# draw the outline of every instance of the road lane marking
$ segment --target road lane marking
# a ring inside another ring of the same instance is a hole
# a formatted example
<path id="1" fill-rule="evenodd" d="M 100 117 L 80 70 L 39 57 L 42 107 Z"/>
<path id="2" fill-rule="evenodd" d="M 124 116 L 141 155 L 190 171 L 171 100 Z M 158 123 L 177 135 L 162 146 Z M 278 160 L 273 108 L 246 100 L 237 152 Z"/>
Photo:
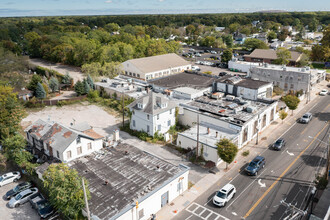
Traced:
<path id="1" fill-rule="evenodd" d="M 226 212 L 227 210 L 240 196 L 254 183 L 258 178 L 255 179 L 241 192 L 239 196 L 237 196 L 226 208 Z M 268 168 L 264 169 L 264 170 L 262 173 L 261 172 L 259 176 L 261 176 L 267 169 Z"/>
<path id="2" fill-rule="evenodd" d="M 294 156 L 294 154 L 289 152 L 290 151 L 286 150 L 287 154 L 291 156 Z"/>
<path id="3" fill-rule="evenodd" d="M 302 132 L 300 133 L 303 134 L 304 134 L 308 127 L 306 126 Z"/>
<path id="4" fill-rule="evenodd" d="M 252 212 L 259 204 L 264 198 L 278 182 L 289 170 L 296 162 L 307 149 L 313 144 L 316 139 L 323 131 L 328 125 L 328 122 L 322 129 L 313 139 L 309 145 L 298 155 L 295 159 L 284 171 L 274 182 L 266 191 L 259 199 L 251 208 L 245 215 L 244 218 L 247 218 Z"/>
<path id="5" fill-rule="evenodd" d="M 184 219 L 186 220 L 190 219 L 193 215 L 191 214 L 188 218 Z"/>
<path id="6" fill-rule="evenodd" d="M 205 207 L 197 203 L 194 202 L 190 204 L 185 210 L 202 219 L 206 220 L 211 216 L 210 214 L 214 214 L 217 217 L 214 219 L 218 219 L 221 218 L 225 220 L 231 220 L 229 219 L 224 216 L 220 215 L 220 214 L 213 211 L 212 210 Z M 205 217 L 202 216 L 200 216 L 206 211 L 210 212 L 211 213 Z M 189 210 L 189 207 L 193 205 L 194 205 L 198 206 L 192 211 Z M 195 213 L 195 211 L 198 211 L 196 210 L 200 208 L 204 210 L 199 213 Z M 189 218 L 192 216 L 188 217 Z"/>
<path id="7" fill-rule="evenodd" d="M 261 182 L 261 178 L 260 180 L 259 178 L 258 183 L 260 186 L 260 187 L 264 188 L 262 187 L 266 187 L 266 184 Z"/>

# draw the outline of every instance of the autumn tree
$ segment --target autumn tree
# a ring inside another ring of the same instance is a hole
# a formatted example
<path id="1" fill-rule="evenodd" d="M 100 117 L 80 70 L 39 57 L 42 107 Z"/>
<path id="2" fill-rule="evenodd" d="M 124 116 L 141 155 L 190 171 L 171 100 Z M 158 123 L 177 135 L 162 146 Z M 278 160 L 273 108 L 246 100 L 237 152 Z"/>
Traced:
<path id="1" fill-rule="evenodd" d="M 25 113 L 24 109 L 23 108 L 19 102 L 17 98 L 16 93 L 13 93 L 13 88 L 8 86 L 0 86 L 0 141 L 4 139 L 9 137 L 17 132 L 20 126 L 20 122 L 23 117 Z"/>
<path id="2" fill-rule="evenodd" d="M 279 112 L 279 117 L 282 121 L 283 124 L 283 120 L 287 117 L 288 113 L 286 111 L 282 110 Z"/>
<path id="3" fill-rule="evenodd" d="M 282 98 L 284 99 L 282 99 L 290 110 L 292 110 L 292 114 L 293 116 L 293 111 L 297 108 L 300 102 L 300 99 L 297 97 L 293 95 L 288 95 L 284 97 Z"/>
<path id="4" fill-rule="evenodd" d="M 75 169 L 70 169 L 67 165 L 63 163 L 57 164 L 51 164 L 43 174 L 44 183 L 44 187 L 49 191 L 49 198 L 52 205 L 58 210 L 66 216 L 70 218 L 76 218 L 85 206 L 84 195 L 82 183 L 82 179 L 78 173 Z M 88 187 L 88 182 L 84 179 L 87 196 L 88 200 L 91 198 L 90 193 Z"/>
<path id="5" fill-rule="evenodd" d="M 224 161 L 226 162 L 226 169 L 228 168 L 228 164 L 230 164 L 234 159 L 237 154 L 238 150 L 237 146 L 233 143 L 229 139 L 223 138 L 216 144 L 217 148 L 217 153 L 220 158 Z"/>
<path id="6" fill-rule="evenodd" d="M 283 65 L 287 65 L 289 63 L 289 59 L 291 59 L 291 53 L 288 49 L 284 48 L 279 48 L 276 53 L 277 57 L 277 59 L 273 62 L 276 64 Z"/>

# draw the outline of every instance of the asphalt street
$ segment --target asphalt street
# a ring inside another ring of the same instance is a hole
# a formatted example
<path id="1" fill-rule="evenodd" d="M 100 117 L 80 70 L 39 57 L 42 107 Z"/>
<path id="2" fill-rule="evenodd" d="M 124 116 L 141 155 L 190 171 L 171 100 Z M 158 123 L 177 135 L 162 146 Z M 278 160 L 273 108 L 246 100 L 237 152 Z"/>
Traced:
<path id="1" fill-rule="evenodd" d="M 324 171 L 326 164 L 326 151 L 327 147 L 324 142 L 328 142 L 330 131 L 328 120 L 330 120 L 330 96 L 320 97 L 317 103 L 308 111 L 314 114 L 312 121 L 308 124 L 293 123 L 291 127 L 280 136 L 287 142 L 285 147 L 280 151 L 275 151 L 269 146 L 261 147 L 257 146 L 253 149 L 266 158 L 266 167 L 260 170 L 257 176 L 247 176 L 243 169 L 248 165 L 248 161 L 238 170 L 232 170 L 225 175 L 220 181 L 215 183 L 210 189 L 200 196 L 183 211 L 178 214 L 174 219 L 196 220 L 198 219 L 209 220 L 232 219 L 285 219 L 293 212 L 291 207 L 286 206 L 285 203 L 294 205 L 296 209 L 304 210 L 311 192 L 315 178 L 322 171 Z M 212 199 L 216 191 L 228 183 L 233 184 L 236 188 L 237 192 L 234 198 L 224 207 L 220 208 L 213 205 Z M 275 141 L 278 137 L 267 137 Z M 298 119 L 304 112 L 297 116 Z"/>

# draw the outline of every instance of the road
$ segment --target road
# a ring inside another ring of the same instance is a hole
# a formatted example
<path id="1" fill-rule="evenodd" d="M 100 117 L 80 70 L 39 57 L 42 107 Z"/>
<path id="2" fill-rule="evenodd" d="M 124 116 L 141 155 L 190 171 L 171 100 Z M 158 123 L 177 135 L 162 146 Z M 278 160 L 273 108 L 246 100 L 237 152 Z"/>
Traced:
<path id="1" fill-rule="evenodd" d="M 307 124 L 294 123 L 282 136 L 287 142 L 286 146 L 280 151 L 273 151 L 269 145 L 263 151 L 255 148 L 261 152 L 259 154 L 266 158 L 266 165 L 264 169 L 260 170 L 258 176 L 247 176 L 244 172 L 244 168 L 247 166 L 248 162 L 238 170 L 232 170 L 225 175 L 220 181 L 216 183 L 207 191 L 186 207 L 186 209 L 179 213 L 174 219 L 196 220 L 199 219 L 207 220 L 234 219 L 251 219 L 255 220 L 260 219 L 284 219 L 291 214 L 292 210 L 281 203 L 282 200 L 293 205 L 300 209 L 304 209 L 312 188 L 315 177 L 321 170 L 324 170 L 326 163 L 326 145 L 320 141 L 328 141 L 330 131 L 330 127 L 327 121 L 330 120 L 330 96 L 320 98 L 318 102 L 310 110 L 314 116 L 311 122 Z M 216 191 L 229 182 L 234 185 L 238 191 L 235 196 L 225 207 L 220 208 L 213 205 L 212 199 Z M 269 137 L 270 139 L 274 140 L 280 137 Z"/>

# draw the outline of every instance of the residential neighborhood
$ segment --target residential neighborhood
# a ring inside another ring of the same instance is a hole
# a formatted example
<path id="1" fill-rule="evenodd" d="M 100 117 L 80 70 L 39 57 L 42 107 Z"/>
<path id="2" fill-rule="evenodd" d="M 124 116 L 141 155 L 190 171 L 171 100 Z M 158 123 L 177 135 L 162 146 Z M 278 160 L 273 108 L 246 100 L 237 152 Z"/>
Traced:
<path id="1" fill-rule="evenodd" d="M 80 2 L 80 8 L 72 7 L 73 1 L 59 2 L 66 10 L 57 7 L 58 1 L 47 1 L 53 12 L 34 0 L 30 4 L 37 9 L 28 11 L 15 3 L 8 4 L 0 18 L 0 98 L 0 192 L 3 196 L 0 200 L 1 219 L 94 220 L 235 220 L 243 219 L 314 220 L 330 218 L 330 138 L 330 34 L 329 11 L 317 4 L 306 13 L 308 2 L 301 1 L 304 10 L 288 1 L 289 9 L 281 1 L 277 10 L 265 3 L 252 1 L 251 5 L 261 5 L 251 10 L 250 5 L 242 1 L 225 9 L 220 3 L 202 2 L 190 2 L 187 9 L 181 0 L 177 2 L 159 1 L 153 4 L 115 1 L 95 2 Z"/>

